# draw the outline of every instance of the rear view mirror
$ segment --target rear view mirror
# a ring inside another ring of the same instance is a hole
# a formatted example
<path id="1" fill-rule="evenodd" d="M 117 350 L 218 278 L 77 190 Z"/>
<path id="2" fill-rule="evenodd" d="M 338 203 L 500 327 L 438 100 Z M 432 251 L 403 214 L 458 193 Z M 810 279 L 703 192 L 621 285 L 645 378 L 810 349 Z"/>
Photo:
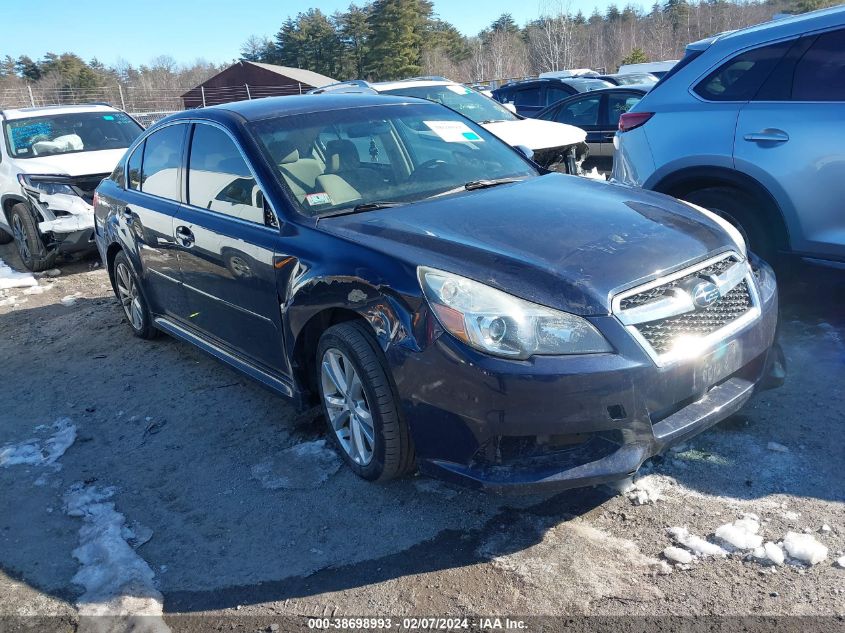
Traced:
<path id="1" fill-rule="evenodd" d="M 529 160 L 533 160 L 534 153 L 533 150 L 524 145 L 517 145 L 513 147 Z"/>

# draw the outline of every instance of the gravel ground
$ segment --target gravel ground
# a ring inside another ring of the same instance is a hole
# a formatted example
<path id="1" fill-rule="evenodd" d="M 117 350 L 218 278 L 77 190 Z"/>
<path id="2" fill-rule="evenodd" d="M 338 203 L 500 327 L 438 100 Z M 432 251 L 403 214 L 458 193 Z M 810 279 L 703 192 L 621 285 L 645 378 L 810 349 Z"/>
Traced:
<path id="1" fill-rule="evenodd" d="M 650 462 L 628 495 L 603 486 L 546 497 L 496 498 L 415 476 L 384 485 L 367 484 L 350 474 L 321 442 L 322 424 L 316 412 L 300 413 L 269 392 L 184 343 L 165 337 L 149 343 L 133 338 L 112 295 L 105 272 L 90 260 L 63 264 L 60 276 L 39 278 L 40 294 L 0 290 L 0 320 L 0 391 L 0 450 L 31 440 L 48 449 L 64 423 L 75 427 L 75 437 L 56 462 L 0 466 L 0 615 L 51 615 L 50 628 L 85 629 L 84 614 L 111 576 L 76 574 L 104 557 L 80 561 L 91 512 L 71 517 L 66 509 L 68 491 L 110 492 L 108 503 L 130 530 L 113 532 L 125 551 L 116 568 L 141 568 L 118 598 L 156 606 L 172 630 L 251 629 L 282 616 L 531 615 L 743 616 L 759 622 L 776 615 L 828 616 L 819 630 L 841 629 L 845 620 L 845 571 L 833 562 L 845 553 L 845 488 L 842 474 L 845 434 L 845 273 L 802 268 L 782 290 L 782 340 L 789 364 L 788 382 L 781 389 L 758 394 L 744 410 L 674 452 Z M 748 514 L 758 515 L 763 540 L 780 542 L 788 531 L 809 533 L 829 550 L 826 559 L 815 565 L 762 563 L 741 552 L 670 566 L 661 553 L 673 543 L 666 528 L 680 525 L 716 544 L 715 529 Z M 0 259 L 19 269 L 13 248 L 1 246 Z"/>

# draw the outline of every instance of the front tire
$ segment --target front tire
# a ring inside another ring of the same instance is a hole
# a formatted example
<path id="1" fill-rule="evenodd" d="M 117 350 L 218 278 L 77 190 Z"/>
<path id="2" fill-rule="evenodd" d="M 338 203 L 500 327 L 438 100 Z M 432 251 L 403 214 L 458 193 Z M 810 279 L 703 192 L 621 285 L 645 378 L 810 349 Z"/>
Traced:
<path id="1" fill-rule="evenodd" d="M 13 206 L 10 215 L 10 222 L 13 238 L 15 242 L 21 259 L 24 265 L 33 272 L 41 272 L 53 268 L 57 255 L 56 250 L 48 250 L 42 238 L 35 219 L 25 203 L 18 203 Z"/>
<path id="2" fill-rule="evenodd" d="M 141 290 L 140 283 L 129 260 L 124 253 L 120 252 L 116 256 L 113 263 L 113 285 L 115 293 L 123 309 L 127 321 L 135 336 L 145 339 L 153 339 L 160 333 L 154 326 L 148 305 Z"/>
<path id="3" fill-rule="evenodd" d="M 739 230 L 746 242 L 749 249 L 768 262 L 774 264 L 777 256 L 777 246 L 772 234 L 766 227 L 764 216 L 765 210 L 756 198 L 739 189 L 728 187 L 710 187 L 687 193 L 678 197 L 710 210 L 729 222 Z"/>
<path id="4" fill-rule="evenodd" d="M 12 242 L 14 238 L 12 234 L 8 232 L 4 229 L 0 229 L 0 245 L 4 245 Z"/>
<path id="5" fill-rule="evenodd" d="M 384 356 L 366 325 L 356 322 L 347 322 L 333 326 L 324 332 L 318 344 L 316 370 L 321 402 L 329 433 L 349 467 L 359 476 L 370 481 L 384 481 L 399 477 L 411 471 L 414 466 L 414 452 L 408 428 L 402 416 L 398 398 Z"/>

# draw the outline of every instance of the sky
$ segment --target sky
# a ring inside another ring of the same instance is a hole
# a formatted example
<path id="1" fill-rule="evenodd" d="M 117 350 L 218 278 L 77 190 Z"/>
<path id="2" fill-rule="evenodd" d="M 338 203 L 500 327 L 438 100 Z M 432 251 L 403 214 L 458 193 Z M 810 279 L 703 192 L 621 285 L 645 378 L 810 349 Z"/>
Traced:
<path id="1" fill-rule="evenodd" d="M 136 65 L 147 63 L 159 55 L 169 55 L 181 63 L 190 63 L 198 59 L 216 63 L 228 62 L 239 57 L 241 46 L 250 35 L 274 36 L 286 18 L 316 6 L 328 14 L 346 9 L 351 0 L 201 0 L 145 0 L 133 3 L 97 0 L 4 0 L 3 25 L 17 25 L 4 30 L 0 45 L 0 56 L 9 55 L 15 58 L 25 54 L 37 60 L 47 52 L 73 52 L 88 61 L 95 57 L 108 66 L 122 59 Z M 509 12 L 520 25 L 539 16 L 543 7 L 564 5 L 589 15 L 597 6 L 601 12 L 611 3 L 607 0 L 434 0 L 434 8 L 440 18 L 450 22 L 466 35 L 476 34 L 503 13 Z M 652 3 L 634 0 L 634 4 L 645 6 Z"/>

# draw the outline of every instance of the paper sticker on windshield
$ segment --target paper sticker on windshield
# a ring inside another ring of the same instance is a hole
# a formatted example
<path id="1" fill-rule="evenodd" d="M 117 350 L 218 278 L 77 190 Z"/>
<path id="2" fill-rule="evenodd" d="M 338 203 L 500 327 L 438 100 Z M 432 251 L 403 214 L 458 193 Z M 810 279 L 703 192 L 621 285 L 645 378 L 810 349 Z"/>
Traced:
<path id="1" fill-rule="evenodd" d="M 465 142 L 469 141 L 478 142 L 483 142 L 483 140 L 478 134 L 474 132 L 465 124 L 459 121 L 424 121 L 424 124 L 442 139 L 447 142 Z"/>
<path id="2" fill-rule="evenodd" d="M 331 197 L 328 193 L 324 192 L 308 194 L 304 197 L 310 206 L 317 206 L 329 204 L 333 202 Z"/>
<path id="3" fill-rule="evenodd" d="M 472 91 L 468 88 L 463 86 L 457 85 L 450 85 L 452 84 L 446 86 L 447 89 L 457 94 L 462 95 L 468 94 Z"/>

